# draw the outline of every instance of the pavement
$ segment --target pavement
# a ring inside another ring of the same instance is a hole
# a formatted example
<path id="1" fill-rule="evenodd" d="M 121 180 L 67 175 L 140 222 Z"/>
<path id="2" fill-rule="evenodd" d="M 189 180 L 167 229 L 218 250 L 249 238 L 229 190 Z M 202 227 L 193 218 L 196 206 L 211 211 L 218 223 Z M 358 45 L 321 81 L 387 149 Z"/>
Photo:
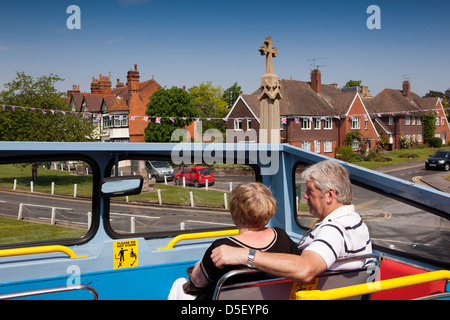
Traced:
<path id="1" fill-rule="evenodd" d="M 423 184 L 446 193 L 450 193 L 450 181 L 444 178 L 450 176 L 450 171 L 446 171 L 432 170 L 433 174 L 418 177 Z M 375 168 L 373 170 L 389 174 L 389 172 L 393 171 L 402 170 L 410 168 L 424 167 L 424 160 L 416 161 L 407 163 Z"/>

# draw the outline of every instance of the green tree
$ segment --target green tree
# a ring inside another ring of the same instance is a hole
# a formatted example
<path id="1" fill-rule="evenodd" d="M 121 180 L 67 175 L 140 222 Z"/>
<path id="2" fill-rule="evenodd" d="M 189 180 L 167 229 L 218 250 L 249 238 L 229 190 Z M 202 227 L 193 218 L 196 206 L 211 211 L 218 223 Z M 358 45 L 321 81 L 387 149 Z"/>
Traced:
<path id="1" fill-rule="evenodd" d="M 222 99 L 224 101 L 227 103 L 227 108 L 231 108 L 240 95 L 243 93 L 240 86 L 239 87 L 237 82 L 235 82 L 232 86 L 228 88 L 223 92 Z"/>
<path id="2" fill-rule="evenodd" d="M 344 86 L 344 88 L 348 87 L 352 87 L 356 86 L 361 87 L 361 84 L 362 80 L 349 80 Z"/>
<path id="3" fill-rule="evenodd" d="M 422 118 L 422 129 L 423 139 L 425 143 L 426 143 L 433 138 L 434 138 L 435 133 L 435 129 L 436 115 L 434 111 L 432 114 L 424 114 Z"/>
<path id="4" fill-rule="evenodd" d="M 192 118 L 197 116 L 197 111 L 192 96 L 184 90 L 176 87 L 169 88 L 171 89 L 162 88 L 157 91 L 150 97 L 150 101 L 147 105 L 146 114 L 151 117 L 161 117 L 161 123 L 156 123 L 155 118 L 150 122 L 145 130 L 145 142 L 171 142 L 172 133 L 175 129 L 184 128 L 192 122 Z M 181 119 L 185 116 L 186 120 Z M 173 117 L 173 121 L 169 119 Z"/>
<path id="5" fill-rule="evenodd" d="M 6 105 L 5 110 L 0 110 L 0 140 L 7 141 L 57 141 L 61 142 L 88 141 L 92 141 L 95 127 L 88 119 L 84 119 L 69 112 L 64 114 L 58 111 L 68 111 L 69 107 L 66 101 L 62 99 L 63 93 L 57 91 L 54 85 L 59 81 L 64 81 L 59 76 L 52 74 L 35 79 L 23 72 L 17 72 L 14 80 L 4 85 L 6 89 L 0 93 L 0 100 L 1 104 Z M 46 113 L 42 113 L 41 109 L 45 109 Z M 16 106 L 14 109 L 10 106 Z M 34 112 L 31 108 L 35 108 Z M 53 114 L 50 110 L 54 110 Z"/>
<path id="6" fill-rule="evenodd" d="M 211 80 L 205 83 L 201 83 L 199 86 L 195 86 L 189 89 L 189 92 L 193 98 L 198 111 L 198 115 L 203 121 L 203 132 L 209 129 L 217 129 L 224 133 L 226 129 L 226 123 L 222 119 L 228 114 L 227 103 L 222 99 L 223 93 L 223 89 L 219 86 L 213 86 Z M 207 120 L 207 118 L 211 118 L 211 120 Z"/>

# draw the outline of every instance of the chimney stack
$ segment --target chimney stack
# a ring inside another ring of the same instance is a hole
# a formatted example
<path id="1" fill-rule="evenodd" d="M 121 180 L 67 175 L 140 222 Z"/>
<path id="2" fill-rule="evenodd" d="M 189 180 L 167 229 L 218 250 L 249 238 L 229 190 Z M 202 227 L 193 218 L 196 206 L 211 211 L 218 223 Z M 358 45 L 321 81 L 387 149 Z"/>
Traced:
<path id="1" fill-rule="evenodd" d="M 140 78 L 139 71 L 137 71 L 137 64 L 134 65 L 134 70 L 132 70 L 128 71 L 127 76 L 127 83 L 128 89 L 130 94 L 135 93 L 137 93 L 139 90 L 139 80 Z"/>
<path id="2" fill-rule="evenodd" d="M 312 88 L 316 93 L 321 94 L 321 74 L 320 70 L 316 69 L 314 69 L 311 73 L 311 84 Z"/>
<path id="3" fill-rule="evenodd" d="M 92 78 L 91 87 L 91 93 L 95 93 L 96 94 L 100 93 L 99 80 L 95 79 L 94 75 Z"/>
<path id="4" fill-rule="evenodd" d="M 410 91 L 410 82 L 407 80 L 406 79 L 403 83 L 403 95 L 407 97 L 408 98 L 412 97 L 411 96 Z"/>
<path id="5" fill-rule="evenodd" d="M 111 94 L 111 82 L 109 78 L 110 77 L 103 76 L 100 73 L 99 80 L 99 93 L 102 94 Z"/>
<path id="6" fill-rule="evenodd" d="M 80 93 L 79 87 L 78 83 L 77 85 L 75 84 L 72 85 L 72 90 L 68 90 L 67 93 L 67 94 L 69 97 L 73 94 L 76 93 Z"/>

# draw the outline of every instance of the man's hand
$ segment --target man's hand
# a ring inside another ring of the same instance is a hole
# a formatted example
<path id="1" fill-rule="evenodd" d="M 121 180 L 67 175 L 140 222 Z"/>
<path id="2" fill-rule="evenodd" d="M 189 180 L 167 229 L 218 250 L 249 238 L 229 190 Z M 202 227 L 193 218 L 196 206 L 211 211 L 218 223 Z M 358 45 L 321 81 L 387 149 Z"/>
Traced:
<path id="1" fill-rule="evenodd" d="M 233 247 L 225 245 L 220 245 L 222 246 L 216 248 L 212 251 L 211 258 L 215 265 L 219 268 L 223 268 L 224 265 L 247 265 L 248 249 L 242 248 Z"/>

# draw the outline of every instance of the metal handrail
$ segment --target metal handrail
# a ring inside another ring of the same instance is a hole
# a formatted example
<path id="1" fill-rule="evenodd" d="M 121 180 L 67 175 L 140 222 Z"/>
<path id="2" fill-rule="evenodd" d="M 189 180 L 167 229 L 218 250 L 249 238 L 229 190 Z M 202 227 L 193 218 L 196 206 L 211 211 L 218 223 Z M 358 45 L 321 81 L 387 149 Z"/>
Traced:
<path id="1" fill-rule="evenodd" d="M 22 255 L 37 254 L 41 253 L 60 252 L 67 254 L 71 258 L 76 259 L 89 257 L 87 256 L 77 256 L 74 251 L 67 247 L 60 245 L 50 245 L 52 246 L 48 246 L 26 247 L 22 248 L 8 249 L 0 250 L 0 257 L 4 257 Z"/>
<path id="2" fill-rule="evenodd" d="M 319 290 L 303 291 L 298 291 L 296 294 L 296 300 L 334 300 L 347 298 L 355 296 L 364 295 L 382 291 L 400 288 L 418 284 L 441 280 L 450 280 L 450 271 L 446 270 L 436 271 L 413 275 L 378 281 L 357 285 L 333 289 L 323 291 Z"/>
<path id="3" fill-rule="evenodd" d="M 89 291 L 93 294 L 94 300 L 98 300 L 98 294 L 96 290 L 91 286 L 84 284 L 77 285 L 73 285 L 57 287 L 41 289 L 30 290 L 18 292 L 4 294 L 0 294 L 0 300 L 13 299 L 41 295 L 56 293 L 72 291 L 83 290 Z"/>
<path id="4" fill-rule="evenodd" d="M 182 234 L 175 237 L 169 242 L 165 248 L 159 248 L 156 250 L 162 250 L 173 249 L 174 245 L 180 241 L 185 240 L 189 240 L 206 238 L 219 237 L 230 236 L 239 234 L 239 230 L 238 229 L 234 229 L 232 230 L 216 231 L 208 232 L 192 233 L 186 234 Z"/>

